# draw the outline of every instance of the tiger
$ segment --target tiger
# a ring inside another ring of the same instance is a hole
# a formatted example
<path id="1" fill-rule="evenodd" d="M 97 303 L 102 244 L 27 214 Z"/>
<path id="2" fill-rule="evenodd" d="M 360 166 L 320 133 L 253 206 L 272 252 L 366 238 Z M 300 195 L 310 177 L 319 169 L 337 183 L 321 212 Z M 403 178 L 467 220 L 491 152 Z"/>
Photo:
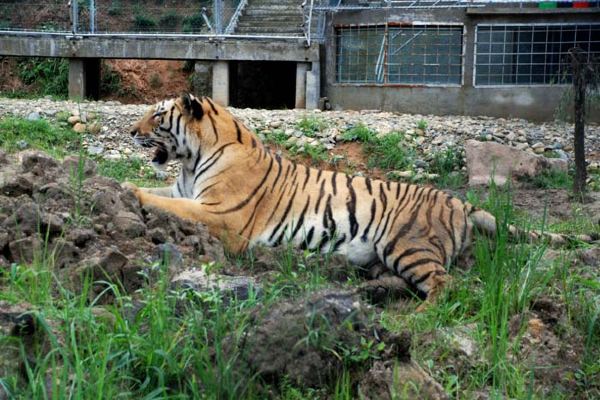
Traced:
<path id="1" fill-rule="evenodd" d="M 159 168 L 174 160 L 181 162 L 181 171 L 173 185 L 160 188 L 140 188 L 128 182 L 123 185 L 133 191 L 141 205 L 158 207 L 182 218 L 205 224 L 212 235 L 222 240 L 224 248 L 232 254 L 239 253 L 259 244 L 274 247 L 283 243 L 321 253 L 333 252 L 345 255 L 351 264 L 366 265 L 376 262 L 383 264 L 393 276 L 402 278 L 428 302 L 433 302 L 450 279 L 446 268 L 458 258 L 464 259 L 471 253 L 475 229 L 490 236 L 496 234 L 496 221 L 493 215 L 434 187 L 381 180 L 310 167 L 289 160 L 265 146 L 256 135 L 226 109 L 209 98 L 185 94 L 178 98 L 161 101 L 150 108 L 141 119 L 133 124 L 129 131 L 135 143 L 141 147 L 154 149 L 152 163 Z M 525 233 L 532 241 L 544 236 L 553 244 L 563 244 L 569 239 L 564 235 L 531 231 Z M 510 233 L 515 236 L 524 234 L 513 226 L 509 226 Z M 580 235 L 579 240 L 592 241 L 592 236 Z"/>

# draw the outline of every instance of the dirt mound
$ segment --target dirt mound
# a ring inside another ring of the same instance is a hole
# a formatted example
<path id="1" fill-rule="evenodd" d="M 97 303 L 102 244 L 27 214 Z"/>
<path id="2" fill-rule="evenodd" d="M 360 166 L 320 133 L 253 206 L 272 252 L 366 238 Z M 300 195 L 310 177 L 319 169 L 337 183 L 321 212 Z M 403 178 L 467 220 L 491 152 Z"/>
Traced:
<path id="1" fill-rule="evenodd" d="M 241 339 L 230 337 L 225 340 L 225 351 L 240 351 L 239 368 L 248 368 L 261 376 L 266 382 L 277 383 L 287 378 L 300 387 L 311 387 L 315 388 L 333 386 L 344 370 L 351 375 L 366 399 L 392 399 L 394 393 L 409 393 L 423 399 L 442 399 L 446 397 L 441 386 L 411 360 L 410 353 L 411 336 L 408 332 L 393 335 L 369 317 L 369 307 L 363 304 L 359 296 L 347 290 L 325 289 L 311 294 L 308 298 L 287 300 L 268 307 L 259 308 L 251 315 L 246 333 Z"/>
<path id="2" fill-rule="evenodd" d="M 204 226 L 183 220 L 155 208 L 141 208 L 133 193 L 122 189 L 117 181 L 96 175 L 94 162 L 71 156 L 60 162 L 40 152 L 28 151 L 12 157 L 0 152 L 0 265 L 7 266 L 13 263 L 35 264 L 43 263 L 52 267 L 59 279 L 74 290 L 80 286 L 82 277 L 90 277 L 95 281 L 107 281 L 117 284 L 127 292 L 135 291 L 165 258 L 170 258 L 172 274 L 184 266 L 189 267 L 211 261 L 226 263 L 221 243 L 209 235 Z M 94 296 L 105 288 L 98 286 L 93 291 Z"/>

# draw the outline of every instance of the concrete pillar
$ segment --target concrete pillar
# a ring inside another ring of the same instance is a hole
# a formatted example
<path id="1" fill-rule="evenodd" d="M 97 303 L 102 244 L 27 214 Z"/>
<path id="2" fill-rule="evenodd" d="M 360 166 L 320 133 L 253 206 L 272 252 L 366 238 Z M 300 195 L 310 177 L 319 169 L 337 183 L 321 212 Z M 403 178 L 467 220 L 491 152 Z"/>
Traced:
<path id="1" fill-rule="evenodd" d="M 69 71 L 68 94 L 70 99 L 79 100 L 86 98 L 98 99 L 100 90 L 100 59 L 77 59 L 73 58 L 69 60 Z"/>
<path id="2" fill-rule="evenodd" d="M 320 66 L 319 61 L 311 62 L 311 69 L 307 72 L 306 77 L 306 109 L 313 109 L 318 108 L 318 104 L 320 95 Z"/>
<path id="3" fill-rule="evenodd" d="M 295 108 L 306 108 L 306 96 L 307 92 L 306 85 L 306 79 L 308 67 L 307 63 L 298 62 L 296 65 L 296 80 L 295 103 Z"/>
<path id="4" fill-rule="evenodd" d="M 80 100 L 85 98 L 85 76 L 84 59 L 69 59 L 69 72 L 68 91 L 68 95 L 70 99 L 76 100 Z"/>
<path id="5" fill-rule="evenodd" d="M 214 101 L 223 106 L 229 106 L 229 63 L 226 61 L 216 61 L 213 63 L 212 78 L 212 97 Z"/>

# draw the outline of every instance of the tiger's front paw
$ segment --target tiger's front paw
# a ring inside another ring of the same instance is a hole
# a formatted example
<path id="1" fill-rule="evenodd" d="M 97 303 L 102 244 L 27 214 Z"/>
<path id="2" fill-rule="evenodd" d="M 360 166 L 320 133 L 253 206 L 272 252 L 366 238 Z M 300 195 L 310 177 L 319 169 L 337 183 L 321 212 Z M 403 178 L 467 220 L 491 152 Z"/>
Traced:
<path id="1" fill-rule="evenodd" d="M 143 204 L 142 199 L 142 190 L 136 185 L 130 182 L 124 182 L 120 185 L 123 189 L 132 191 L 140 203 Z"/>

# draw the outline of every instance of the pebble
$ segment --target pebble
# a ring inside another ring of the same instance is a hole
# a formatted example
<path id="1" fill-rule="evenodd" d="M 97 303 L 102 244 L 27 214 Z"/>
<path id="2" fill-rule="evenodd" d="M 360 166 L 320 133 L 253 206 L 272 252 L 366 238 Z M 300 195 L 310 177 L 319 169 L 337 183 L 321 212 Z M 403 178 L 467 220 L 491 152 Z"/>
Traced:
<path id="1" fill-rule="evenodd" d="M 87 128 L 85 124 L 78 122 L 73 126 L 73 130 L 78 133 L 85 133 Z"/>

